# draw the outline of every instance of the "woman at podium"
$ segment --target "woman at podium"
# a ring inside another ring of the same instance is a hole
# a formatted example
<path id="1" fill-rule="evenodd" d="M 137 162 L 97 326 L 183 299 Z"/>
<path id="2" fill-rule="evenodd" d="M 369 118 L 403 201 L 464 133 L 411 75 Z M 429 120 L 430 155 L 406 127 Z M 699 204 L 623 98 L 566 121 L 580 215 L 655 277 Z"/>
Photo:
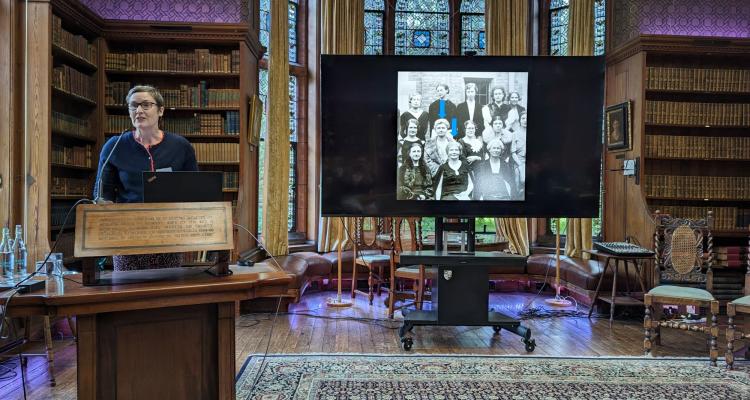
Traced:
<path id="1" fill-rule="evenodd" d="M 151 86 L 144 85 L 132 87 L 125 98 L 133 128 L 125 131 L 119 135 L 109 138 L 102 148 L 99 158 L 98 172 L 94 190 L 95 203 L 105 203 L 109 202 L 126 203 L 143 202 L 143 191 L 142 172 L 147 171 L 198 171 L 194 148 L 183 136 L 161 130 L 159 123 L 164 114 L 165 108 L 164 99 L 157 89 Z M 138 256 L 113 256 L 115 270 L 129 270 L 155 268 L 178 267 L 181 263 L 181 256 L 177 254 L 157 254 Z"/>

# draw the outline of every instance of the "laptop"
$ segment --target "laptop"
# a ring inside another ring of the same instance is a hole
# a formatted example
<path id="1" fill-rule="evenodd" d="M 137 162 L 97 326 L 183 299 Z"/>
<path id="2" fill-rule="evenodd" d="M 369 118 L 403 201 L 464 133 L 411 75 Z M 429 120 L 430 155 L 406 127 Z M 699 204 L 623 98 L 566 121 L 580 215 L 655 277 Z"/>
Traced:
<path id="1" fill-rule="evenodd" d="M 219 171 L 200 171 L 158 172 L 147 171 L 142 174 L 143 184 L 143 195 L 144 203 L 185 202 L 211 202 L 224 201 L 222 184 L 223 173 Z"/>

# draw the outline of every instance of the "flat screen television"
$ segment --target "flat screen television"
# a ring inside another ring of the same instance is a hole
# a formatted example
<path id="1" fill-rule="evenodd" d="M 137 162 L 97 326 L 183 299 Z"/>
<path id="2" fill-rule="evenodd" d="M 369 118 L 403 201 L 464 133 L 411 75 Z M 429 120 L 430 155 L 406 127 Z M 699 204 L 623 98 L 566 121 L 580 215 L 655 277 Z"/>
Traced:
<path id="1" fill-rule="evenodd" d="M 325 216 L 478 216 L 593 217 L 598 214 L 600 186 L 604 81 L 604 62 L 602 57 L 545 57 L 345 56 L 323 55 L 321 62 L 322 154 L 321 187 L 321 213 Z"/>

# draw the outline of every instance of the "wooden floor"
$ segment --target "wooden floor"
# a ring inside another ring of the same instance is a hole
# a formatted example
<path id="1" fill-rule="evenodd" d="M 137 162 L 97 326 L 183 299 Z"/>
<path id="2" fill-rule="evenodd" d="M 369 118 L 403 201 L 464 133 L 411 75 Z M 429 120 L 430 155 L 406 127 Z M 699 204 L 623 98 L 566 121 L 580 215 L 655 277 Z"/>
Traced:
<path id="1" fill-rule="evenodd" d="M 362 296 L 357 298 L 353 307 L 340 309 L 328 308 L 325 303 L 334 292 L 307 292 L 299 304 L 291 306 L 289 314 L 279 315 L 273 325 L 273 315 L 265 314 L 244 315 L 237 318 L 236 339 L 236 364 L 238 372 L 249 355 L 267 352 L 274 353 L 386 353 L 403 354 L 397 335 L 398 322 L 388 320 L 383 302 L 385 294 L 370 307 Z M 643 339 L 642 319 L 621 314 L 610 328 L 608 319 L 575 317 L 537 318 L 523 321 L 531 330 L 537 344 L 534 356 L 641 356 Z M 414 332 L 414 346 L 411 353 L 458 354 L 527 354 L 519 337 L 503 330 L 498 336 L 488 327 L 415 327 Z M 55 387 L 49 387 L 46 358 L 32 356 L 25 371 L 28 399 L 76 399 L 76 354 L 74 340 L 69 339 L 55 340 Z M 707 345 L 703 335 L 663 329 L 663 345 L 656 348 L 654 356 L 684 356 L 707 357 Z M 497 309 L 519 311 L 527 307 L 546 307 L 543 298 L 532 293 L 491 293 L 491 306 Z M 19 362 L 16 358 L 1 365 L 12 369 L 12 373 L 0 367 L 0 399 L 23 399 Z M 70 335 L 65 321 L 61 319 L 56 326 L 57 334 Z M 724 323 L 720 335 L 720 356 L 725 352 Z M 44 348 L 38 343 L 26 350 L 39 352 Z M 270 345 L 267 340 L 270 334 L 272 338 Z"/>

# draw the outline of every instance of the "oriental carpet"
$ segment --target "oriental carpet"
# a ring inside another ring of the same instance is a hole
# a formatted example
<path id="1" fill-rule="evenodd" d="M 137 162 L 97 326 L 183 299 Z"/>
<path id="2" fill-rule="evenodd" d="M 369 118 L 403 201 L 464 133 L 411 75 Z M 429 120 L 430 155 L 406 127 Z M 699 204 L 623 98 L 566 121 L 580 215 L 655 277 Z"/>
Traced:
<path id="1" fill-rule="evenodd" d="M 237 399 L 468 399 L 681 399 L 704 398 L 730 400 L 750 399 L 750 364 L 739 364 L 734 371 L 726 371 L 721 360 L 718 367 L 711 367 L 706 359 L 626 358 L 560 358 L 515 356 L 375 355 L 315 355 L 300 354 L 296 355 L 275 355 L 250 357 L 243 366 L 237 378 Z"/>

